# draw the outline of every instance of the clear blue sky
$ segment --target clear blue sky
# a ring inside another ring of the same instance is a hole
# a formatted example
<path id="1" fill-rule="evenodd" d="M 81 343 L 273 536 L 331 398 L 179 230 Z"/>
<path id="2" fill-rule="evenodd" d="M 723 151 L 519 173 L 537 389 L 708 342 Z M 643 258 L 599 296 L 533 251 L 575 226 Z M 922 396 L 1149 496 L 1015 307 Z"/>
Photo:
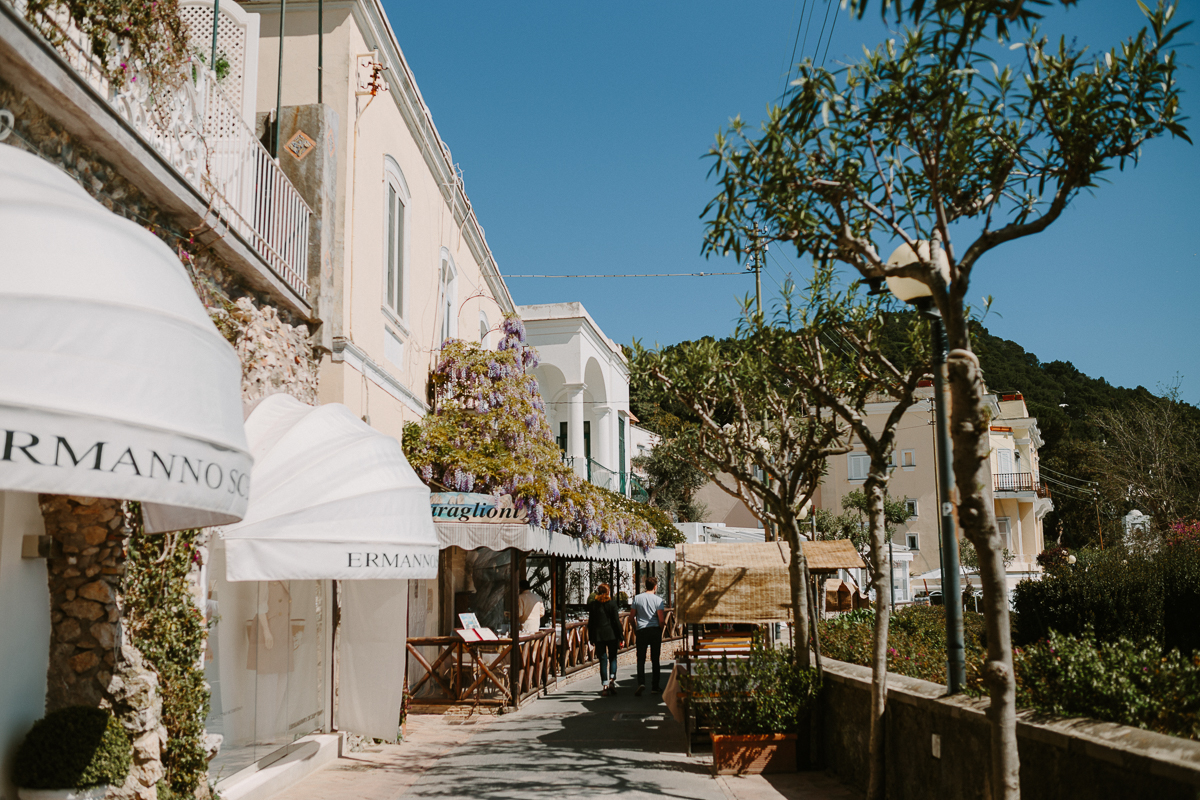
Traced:
<path id="1" fill-rule="evenodd" d="M 701 258 L 702 210 L 715 193 L 704 157 L 717 131 L 737 114 L 756 123 L 781 93 L 801 11 L 809 9 L 795 60 L 815 53 L 827 0 L 765 0 L 748 3 L 505 3 L 462 0 L 451 5 L 385 0 L 384 4 L 440 132 L 464 171 L 466 188 L 503 274 L 561 274 L 729 271 L 740 269 L 733 259 Z M 1043 360 L 1068 360 L 1086 373 L 1119 385 L 1157 388 L 1182 375 L 1184 399 L 1200 403 L 1200 149 L 1177 140 L 1151 141 L 1137 169 L 1110 173 L 1110 183 L 1077 201 L 1048 232 L 992 252 L 976 271 L 972 296 L 994 295 L 994 314 L 984 322 L 993 333 L 1016 341 Z M 509 286 L 518 304 L 581 300 L 609 336 L 622 344 L 637 338 L 649 345 L 730 333 L 738 313 L 737 299 L 754 290 L 752 275 L 729 277 L 653 279 L 509 279 Z M 1078 37 L 1078 45 L 1110 46 L 1139 28 L 1143 19 L 1134 0 L 1084 0 L 1079 7 L 1052 15 L 1047 30 Z M 854 21 L 833 7 L 820 46 L 829 66 L 854 59 L 889 35 L 873 4 L 864 21 Z M 1200 52 L 1196 25 L 1182 35 L 1184 109 L 1200 142 Z M 802 279 L 808 270 L 777 245 L 764 278 L 764 291 L 776 292 L 788 269 Z M 1200 4 L 1184 0 L 1179 17 L 1195 17 Z"/>

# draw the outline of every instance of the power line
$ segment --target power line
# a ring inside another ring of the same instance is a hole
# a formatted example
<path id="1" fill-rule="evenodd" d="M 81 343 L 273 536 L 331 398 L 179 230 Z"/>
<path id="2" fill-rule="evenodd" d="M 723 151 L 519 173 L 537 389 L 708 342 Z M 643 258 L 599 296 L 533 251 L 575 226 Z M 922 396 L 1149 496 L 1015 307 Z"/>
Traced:
<path id="1" fill-rule="evenodd" d="M 803 21 L 808 2 L 808 0 L 804 0 L 804 5 L 801 11 L 800 20 L 798 24 L 794 41 L 792 53 L 787 65 L 787 71 L 781 97 L 781 106 L 786 99 L 790 82 L 790 77 L 795 65 L 795 57 L 800 37 L 800 30 L 803 25 Z"/>
<path id="2" fill-rule="evenodd" d="M 1071 480 L 1090 485 L 1096 485 L 1096 482 L 1082 479 L 1057 471 L 1043 465 L 1041 465 L 1039 470 L 1045 471 L 1065 479 Z"/>
<path id="3" fill-rule="evenodd" d="M 827 39 L 825 52 L 821 62 L 821 67 L 824 68 L 824 67 L 832 40 L 834 31 L 839 17 L 838 12 L 840 10 L 840 6 L 837 12 L 835 10 L 834 23 L 830 30 L 829 38 Z"/>
<path id="4" fill-rule="evenodd" d="M 506 279 L 513 278 L 650 278 L 673 277 L 701 277 L 742 275 L 749 274 L 743 270 L 736 272 L 705 272 L 683 273 L 635 274 L 568 274 L 556 275 L 534 274 L 509 274 L 502 276 Z"/>
<path id="5" fill-rule="evenodd" d="M 827 0 L 827 9 L 826 14 L 823 20 L 822 27 L 817 40 L 813 56 L 813 60 L 815 63 L 816 56 L 820 49 L 820 44 L 821 40 L 824 35 L 825 27 L 828 21 L 829 13 L 834 4 L 835 0 Z"/>

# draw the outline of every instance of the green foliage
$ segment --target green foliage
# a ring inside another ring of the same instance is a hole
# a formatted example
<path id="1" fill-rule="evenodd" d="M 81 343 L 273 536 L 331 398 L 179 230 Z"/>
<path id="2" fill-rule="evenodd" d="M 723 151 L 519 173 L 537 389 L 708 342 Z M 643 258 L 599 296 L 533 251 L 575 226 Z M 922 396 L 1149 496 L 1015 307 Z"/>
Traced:
<path id="1" fill-rule="evenodd" d="M 1039 581 L 1022 581 L 1016 588 L 1014 598 L 1016 617 L 1013 633 L 1014 644 L 1027 645 L 1047 637 L 1052 631 L 1081 638 L 1090 630 L 1098 642 L 1113 644 L 1122 638 L 1138 641 L 1149 638 L 1157 643 L 1161 653 L 1174 648 L 1189 654 L 1200 651 L 1200 568 L 1200 547 L 1183 545 L 1140 555 L 1116 549 L 1078 551 L 1076 564 L 1051 571 Z"/>
<path id="2" fill-rule="evenodd" d="M 631 464 L 646 473 L 645 488 L 648 494 L 648 502 L 684 522 L 700 522 L 705 510 L 695 505 L 694 495 L 708 480 L 706 475 L 688 460 L 686 453 L 679 452 L 677 441 L 668 439 L 659 442 L 647 455 L 634 457 Z"/>
<path id="3" fill-rule="evenodd" d="M 1051 632 L 1048 638 L 1025 649 L 1016 649 L 1014 664 L 1017 676 L 1018 703 L 1048 713 L 1063 716 L 1084 716 L 1193 739 L 1200 739 L 1200 652 L 1187 656 L 1173 649 L 1164 655 L 1159 642 L 1151 638 L 1135 639 L 1120 637 L 1110 642 L 1098 641 L 1092 631 L 1088 630 L 1078 637 Z"/>
<path id="4" fill-rule="evenodd" d="M 165 774 L 162 782 L 180 794 L 190 794 L 206 780 L 207 756 L 203 741 L 209 706 L 209 693 L 205 685 L 202 664 L 207 628 L 205 618 L 195 604 L 188 577 L 193 565 L 199 563 L 199 543 L 202 531 L 190 530 L 167 534 L 146 534 L 140 524 L 141 516 L 135 503 L 133 517 L 140 521 L 130 539 L 124 594 L 129 608 L 129 630 L 133 643 L 158 674 L 163 711 L 161 717 L 169 735 L 162 757 Z"/>
<path id="5" fill-rule="evenodd" d="M 157 0 L 153 2 L 128 2 L 124 0 L 29 0 L 25 8 L 25 16 L 53 45 L 67 48 L 67 33 L 48 20 L 64 10 L 83 34 L 93 53 L 99 60 L 106 77 L 117 90 L 138 80 L 147 81 L 158 91 L 170 91 L 184 76 L 183 67 L 190 58 L 187 28 L 180 15 L 178 0 Z"/>
<path id="6" fill-rule="evenodd" d="M 774 649 L 756 640 L 747 659 L 728 659 L 697 662 L 693 675 L 688 679 L 689 689 L 694 695 L 711 698 L 712 704 L 708 706 L 713 731 L 718 734 L 737 735 L 784 733 L 796 732 L 819 692 L 820 686 L 816 670 L 797 666 L 790 648 Z"/>
<path id="7" fill-rule="evenodd" d="M 20 787 L 34 789 L 82 789 L 95 786 L 123 785 L 131 766 L 131 743 L 125 730 L 109 711 L 92 707 L 74 706 L 54 711 L 35 723 L 18 749 L 14 763 L 13 782 Z"/>
<path id="8" fill-rule="evenodd" d="M 945 685 L 946 665 L 945 638 L 945 609 L 941 606 L 909 606 L 898 609 L 890 618 L 888 641 L 888 671 Z M 821 622 L 820 633 L 823 654 L 834 659 L 867 666 L 872 666 L 874 615 L 871 609 L 859 609 Z M 969 683 L 978 684 L 983 660 L 985 641 L 984 617 L 980 614 L 964 611 L 964 636 Z"/>
<path id="9" fill-rule="evenodd" d="M 979 570 L 979 561 L 978 554 L 974 546 L 969 539 L 963 537 L 959 543 L 959 561 L 961 566 L 971 569 Z M 1006 570 L 1011 563 L 1015 560 L 1015 554 L 1006 548 L 1002 552 L 1003 563 Z"/>
<path id="10" fill-rule="evenodd" d="M 618 494 L 606 491 L 577 476 L 565 463 L 552 435 L 536 380 L 526 372 L 537 365 L 536 352 L 525 344 L 523 323 L 515 316 L 504 320 L 504 334 L 495 352 L 473 343 L 450 339 L 442 345 L 442 359 L 431 374 L 434 408 L 419 423 L 405 426 L 401 441 L 409 462 L 427 484 L 448 491 L 511 494 L 517 507 L 528 511 L 530 522 L 553 531 L 562 531 L 590 543 L 622 542 L 649 547 L 660 537 L 647 514 L 633 513 Z"/>

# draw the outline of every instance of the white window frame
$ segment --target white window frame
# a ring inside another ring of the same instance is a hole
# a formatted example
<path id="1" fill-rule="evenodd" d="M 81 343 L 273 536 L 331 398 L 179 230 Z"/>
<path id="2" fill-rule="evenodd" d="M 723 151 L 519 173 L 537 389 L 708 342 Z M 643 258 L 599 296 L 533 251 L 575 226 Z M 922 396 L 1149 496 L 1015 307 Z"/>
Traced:
<path id="1" fill-rule="evenodd" d="M 901 450 L 900 465 L 904 471 L 910 471 L 915 470 L 916 465 L 915 458 L 915 451 L 911 449 Z"/>
<path id="2" fill-rule="evenodd" d="M 997 524 L 998 532 L 1004 537 L 1005 541 L 1004 547 L 1011 552 L 1015 552 L 1013 548 L 1012 535 L 1012 527 L 1010 517 L 997 517 Z"/>
<path id="3" fill-rule="evenodd" d="M 383 263 L 381 293 L 383 300 L 381 306 L 385 316 L 407 335 L 408 271 L 411 235 L 411 194 L 399 165 L 391 156 L 385 156 L 384 164 L 383 217 Z M 399 243 L 394 242 L 393 235 L 398 235 Z M 393 196 L 396 204 L 392 208 Z"/>
<path id="4" fill-rule="evenodd" d="M 490 323 L 485 311 L 481 309 L 479 313 L 480 331 L 480 345 L 485 349 L 489 347 L 490 329 Z"/>
<path id="5" fill-rule="evenodd" d="M 908 532 L 906 535 L 906 546 L 911 550 L 920 550 L 919 539 L 919 534 L 915 532 Z"/>
<path id="6" fill-rule="evenodd" d="M 907 499 L 905 500 L 909 513 L 909 519 L 919 517 L 919 504 L 917 500 L 913 499 Z"/>
<path id="7" fill-rule="evenodd" d="M 440 348 L 446 340 L 458 337 L 457 288 L 457 269 L 453 258 L 444 246 L 440 251 L 439 266 L 439 308 L 438 313 L 440 338 L 436 345 Z"/>
<path id="8" fill-rule="evenodd" d="M 870 458 L 869 454 L 860 452 L 852 452 L 847 455 L 847 470 L 848 480 L 853 482 L 860 481 L 865 481 L 869 473 L 870 465 Z"/>

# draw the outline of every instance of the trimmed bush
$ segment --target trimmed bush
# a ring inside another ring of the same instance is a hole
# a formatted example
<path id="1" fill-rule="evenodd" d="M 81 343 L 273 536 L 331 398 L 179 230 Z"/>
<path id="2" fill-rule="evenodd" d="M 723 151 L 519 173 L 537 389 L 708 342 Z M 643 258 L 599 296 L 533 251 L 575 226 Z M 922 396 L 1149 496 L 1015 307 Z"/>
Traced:
<path id="1" fill-rule="evenodd" d="M 1173 649 L 1163 656 L 1158 642 L 1150 637 L 1135 641 L 1121 636 L 1115 643 L 1100 643 L 1090 631 L 1078 638 L 1052 632 L 1049 638 L 1028 648 L 1014 650 L 1018 705 L 1061 716 L 1085 716 L 1187 738 L 1200 739 L 1200 655 L 1185 656 Z"/>
<path id="2" fill-rule="evenodd" d="M 1045 639 L 1052 630 L 1080 638 L 1089 628 L 1099 642 L 1113 643 L 1122 638 L 1140 642 L 1148 636 L 1158 643 L 1161 653 L 1175 648 L 1189 654 L 1200 649 L 1200 565 L 1200 546 L 1181 545 L 1165 547 L 1153 555 L 1139 557 L 1118 549 L 1078 552 L 1076 564 L 1051 571 L 1039 581 L 1024 581 L 1017 586 L 1014 599 L 1016 615 L 1013 632 L 1014 644 L 1026 645 Z"/>
<path id="3" fill-rule="evenodd" d="M 946 683 L 945 611 L 943 606 L 909 606 L 892 613 L 889 623 L 888 671 L 941 684 Z M 871 667 L 874 614 L 872 609 L 861 609 L 821 622 L 820 629 L 822 653 L 830 658 Z M 964 638 L 969 681 L 979 673 L 982 663 L 985 639 L 983 615 L 965 611 L 964 616 Z"/>
<path id="4" fill-rule="evenodd" d="M 690 690 L 694 695 L 711 697 L 711 704 L 707 708 L 713 732 L 724 735 L 796 733 L 819 691 L 819 680 L 815 669 L 805 669 L 795 664 L 791 648 L 773 649 L 756 640 L 747 659 L 728 659 L 698 662 L 688 681 Z"/>
<path id="5" fill-rule="evenodd" d="M 131 765 L 131 744 L 126 732 L 119 722 L 106 710 L 81 706 L 73 706 L 53 712 L 35 723 L 17 751 L 13 780 L 18 787 L 34 789 L 83 789 L 95 786 L 124 784 Z"/>

